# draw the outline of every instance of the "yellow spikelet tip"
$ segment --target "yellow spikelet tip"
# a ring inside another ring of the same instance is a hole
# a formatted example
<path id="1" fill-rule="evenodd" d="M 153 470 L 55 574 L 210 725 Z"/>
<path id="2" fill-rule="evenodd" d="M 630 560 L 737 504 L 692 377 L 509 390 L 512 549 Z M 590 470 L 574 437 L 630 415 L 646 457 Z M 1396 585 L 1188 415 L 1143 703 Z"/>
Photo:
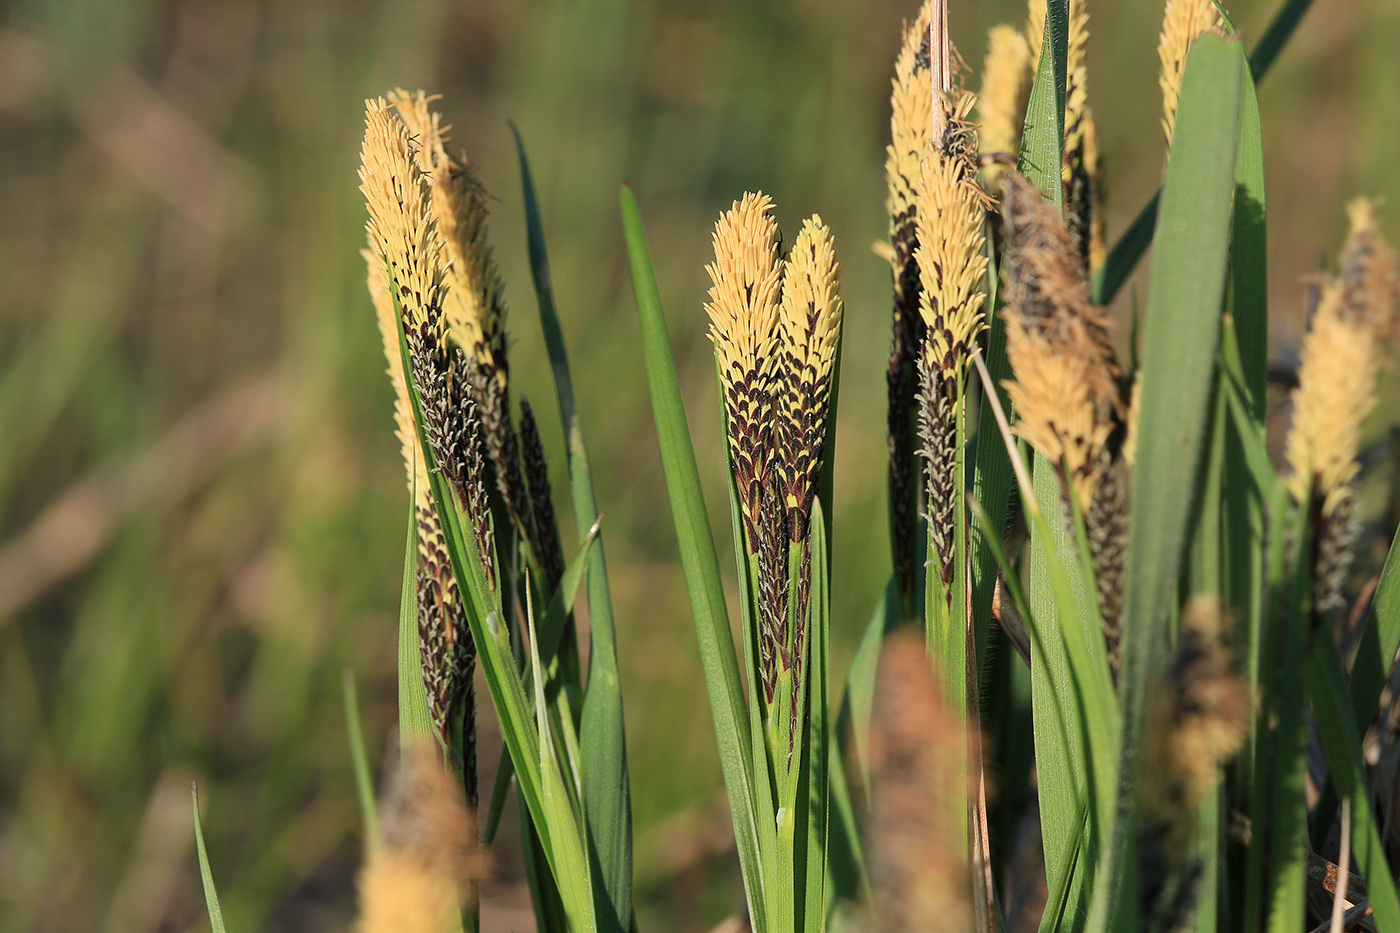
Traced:
<path id="1" fill-rule="evenodd" d="M 969 93 L 957 92 L 949 98 L 940 98 L 944 128 L 942 149 L 930 144 L 921 170 L 917 190 L 918 247 L 915 252 L 921 279 L 920 311 L 929 330 L 936 361 L 945 369 L 962 365 L 976 335 L 986 326 L 982 309 L 985 299 L 985 212 L 990 200 L 979 184 L 971 153 L 976 152 L 976 136 L 966 119 L 976 99 Z"/>
<path id="2" fill-rule="evenodd" d="M 771 374 L 782 274 L 778 251 L 780 234 L 772 215 L 772 199 L 761 193 L 746 193 L 716 224 L 713 239 L 716 260 L 705 267 L 712 281 L 705 309 L 710 319 L 710 336 L 721 364 L 721 372 L 727 386 L 736 385 L 757 376 L 765 382 Z"/>
<path id="3" fill-rule="evenodd" d="M 1030 63 L 1033 74 L 1038 69 L 1044 40 L 1045 24 L 1047 12 L 1046 0 L 1028 0 L 1025 33 L 1030 52 Z"/>
<path id="4" fill-rule="evenodd" d="M 362 148 L 360 177 L 369 212 L 367 231 L 371 251 L 386 267 L 407 322 L 426 324 L 442 333 L 441 303 L 443 287 L 443 244 L 430 213 L 422 173 L 417 164 L 417 152 L 402 121 L 392 113 L 383 98 L 366 102 L 366 131 Z"/>
<path id="5" fill-rule="evenodd" d="M 978 103 L 980 153 L 984 155 L 1015 155 L 1018 151 L 1027 97 L 1032 79 L 1030 47 L 1024 35 L 1014 27 L 1002 24 L 989 30 L 987 53 L 984 60 Z M 1000 189 L 1000 180 L 1006 169 L 1004 165 L 992 161 L 983 171 L 988 191 L 994 193 Z"/>
<path id="6" fill-rule="evenodd" d="M 1070 151 L 1079 148 L 1085 131 L 1084 122 L 1088 117 L 1086 52 L 1089 33 L 1089 18 L 1084 0 L 1070 0 L 1067 36 L 1066 69 L 1067 93 L 1065 105 L 1065 150 Z M 1093 167 L 1087 167 L 1093 175 Z"/>
<path id="7" fill-rule="evenodd" d="M 388 99 L 397 109 L 411 136 L 418 140 L 419 165 L 429 188 L 431 212 L 444 243 L 447 289 L 443 303 L 445 323 L 452 341 L 474 356 L 493 373 L 504 388 L 507 377 L 505 365 L 505 318 L 504 287 L 488 237 L 486 192 L 468 167 L 448 156 L 446 128 L 441 125 L 439 114 L 430 111 L 428 105 L 433 99 L 420 90 L 411 94 L 399 88 Z"/>
<path id="8" fill-rule="evenodd" d="M 779 320 L 779 332 L 783 351 L 803 375 L 810 374 L 817 384 L 830 378 L 836 346 L 840 336 L 843 304 L 839 293 L 839 266 L 836 260 L 832 235 L 819 216 L 813 215 L 804 224 L 784 265 Z"/>
<path id="9" fill-rule="evenodd" d="M 1162 125 L 1169 146 L 1172 140 L 1186 58 L 1191 44 L 1205 33 L 1224 28 L 1224 23 L 1211 0 L 1167 0 L 1158 50 L 1161 67 L 1159 82 L 1163 97 L 1163 116 Z"/>
<path id="10" fill-rule="evenodd" d="M 1362 426 L 1375 401 L 1375 382 L 1379 356 L 1374 334 L 1364 323 L 1350 318 L 1346 313 L 1346 289 L 1340 281 L 1325 284 L 1317 312 L 1302 345 L 1298 387 L 1293 392 L 1294 412 L 1293 423 L 1286 442 L 1286 458 L 1291 470 L 1287 486 L 1299 502 L 1310 492 L 1323 498 L 1323 513 L 1329 516 L 1350 493 L 1350 484 L 1360 469 L 1356 462 Z"/>
<path id="11" fill-rule="evenodd" d="M 1341 276 L 1346 288 L 1347 316 L 1368 328 L 1378 338 L 1395 342 L 1400 336 L 1397 332 L 1397 293 L 1400 289 L 1397 273 L 1395 253 L 1380 233 L 1376 222 L 1374 201 L 1359 197 L 1348 204 L 1349 233 L 1341 257 Z"/>
<path id="12" fill-rule="evenodd" d="M 896 71 L 891 94 L 891 144 L 887 147 L 886 172 L 888 189 L 887 208 L 891 221 L 891 238 L 899 238 L 903 224 L 907 224 L 915 208 L 916 192 L 921 164 L 926 155 L 933 122 L 933 104 L 932 81 L 927 52 L 923 50 L 929 35 L 931 4 L 924 3 L 915 21 L 906 25 L 902 46 L 896 61 Z M 900 259 L 891 252 L 891 263 L 896 266 Z M 896 267 L 896 277 L 902 271 Z"/>

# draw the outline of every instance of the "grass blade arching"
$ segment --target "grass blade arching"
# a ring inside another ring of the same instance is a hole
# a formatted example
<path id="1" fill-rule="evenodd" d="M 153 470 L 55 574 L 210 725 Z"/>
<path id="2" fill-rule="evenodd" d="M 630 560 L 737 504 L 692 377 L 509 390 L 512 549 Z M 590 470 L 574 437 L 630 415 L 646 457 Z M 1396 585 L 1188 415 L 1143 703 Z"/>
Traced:
<path id="1" fill-rule="evenodd" d="M 599 534 L 592 549 L 596 552 L 587 567 L 591 631 L 591 644 L 588 681 L 583 700 L 581 731 L 585 809 L 589 825 L 589 840 L 597 846 L 598 880 L 613 914 L 603 918 L 603 929 L 625 930 L 630 924 L 632 911 L 632 820 L 622 699 L 618 669 L 616 639 L 603 542 Z M 542 327 L 552 367 L 566 440 L 571 490 L 578 530 L 597 527 L 598 515 L 592 477 L 575 401 L 569 363 L 556 311 L 539 210 L 524 144 L 517 129 L 512 127 L 517 145 L 527 223 L 529 255 Z"/>
<path id="2" fill-rule="evenodd" d="M 717 560 L 654 273 L 639 209 L 630 189 L 624 186 L 621 193 L 622 217 L 633 287 L 641 325 L 649 385 L 668 491 L 697 634 L 733 822 L 747 898 L 756 932 L 765 933 L 763 884 L 758 855 L 758 830 L 753 801 L 751 739 Z"/>
<path id="3" fill-rule="evenodd" d="M 360 718 L 356 687 L 353 672 L 348 667 L 343 670 L 342 682 L 347 732 L 358 799 L 365 826 L 367 849 L 372 853 L 380 848 L 380 838 L 377 809 Z"/>
<path id="4" fill-rule="evenodd" d="M 209 863 L 202 828 L 199 810 L 197 783 L 192 783 L 192 796 L 193 818 L 198 857 L 203 887 L 207 908 L 209 913 L 212 933 L 226 933 L 220 904 Z"/>

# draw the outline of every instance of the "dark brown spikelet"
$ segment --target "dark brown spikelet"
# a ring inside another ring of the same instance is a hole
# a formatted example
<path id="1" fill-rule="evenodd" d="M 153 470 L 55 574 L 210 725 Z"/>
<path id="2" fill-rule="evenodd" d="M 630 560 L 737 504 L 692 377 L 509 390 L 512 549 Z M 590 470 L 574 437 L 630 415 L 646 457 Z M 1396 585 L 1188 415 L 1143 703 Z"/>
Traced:
<path id="1" fill-rule="evenodd" d="M 842 304 L 839 292 L 839 270 L 830 231 L 816 215 L 806 220 L 783 267 L 777 346 L 781 361 L 775 381 L 776 455 L 773 462 L 779 468 L 784 487 L 787 531 L 792 543 L 805 541 L 826 436 L 834 358 L 841 332 Z"/>
<path id="2" fill-rule="evenodd" d="M 761 193 L 748 193 L 717 221 L 713 237 L 715 261 L 705 267 L 712 281 L 705 308 L 710 320 L 709 335 L 716 352 L 724 398 L 729 449 L 750 549 L 756 549 L 759 535 L 757 524 L 768 469 L 773 427 L 772 415 L 775 387 L 777 326 L 782 272 L 778 254 L 780 234 L 771 214 L 772 200 Z"/>
<path id="3" fill-rule="evenodd" d="M 1126 461 L 1114 457 L 1111 441 L 1100 453 L 1100 461 L 1095 471 L 1099 478 L 1095 485 L 1087 512 L 1084 517 L 1103 625 L 1110 669 L 1116 684 L 1121 664 L 1121 633 L 1131 477 Z"/>
<path id="4" fill-rule="evenodd" d="M 472 680 L 476 662 L 476 651 L 466 620 L 462 603 L 441 537 L 434 540 L 423 539 L 425 525 L 420 521 L 422 561 L 417 577 L 418 619 L 422 673 L 431 718 L 444 743 L 450 744 L 455 716 L 461 711 L 464 737 L 463 775 L 471 800 L 475 802 L 477 793 L 476 770 L 475 702 Z"/>
<path id="5" fill-rule="evenodd" d="M 945 593 L 950 598 L 955 565 L 953 514 L 954 499 L 961 487 L 956 481 L 956 437 L 955 426 L 956 384 L 933 359 L 932 345 L 925 342 L 925 352 L 920 355 L 918 367 L 920 399 L 919 422 L 920 454 L 925 464 L 925 487 L 927 491 L 929 535 L 934 545 L 937 562 L 936 569 L 943 583 Z"/>
<path id="6" fill-rule="evenodd" d="M 525 477 L 529 494 L 532 532 L 539 546 L 538 551 L 550 593 L 558 586 L 564 574 L 564 558 L 553 505 L 546 458 L 536 420 L 528 400 L 522 396 L 520 403 L 520 435 Z"/>
<path id="7" fill-rule="evenodd" d="M 760 505 L 757 529 L 758 584 L 760 592 L 760 673 L 767 702 L 773 704 L 776 691 L 776 678 L 779 670 L 791 670 L 793 661 L 788 645 L 788 565 L 789 541 L 786 531 L 784 502 L 782 492 L 777 483 L 764 483 L 759 489 Z"/>
<path id="8" fill-rule="evenodd" d="M 974 929 L 970 878 L 963 853 L 950 841 L 957 836 L 952 802 L 956 783 L 967 779 L 953 763 L 963 761 L 968 739 L 966 726 L 943 705 L 942 693 L 931 668 L 920 635 L 900 631 L 887 640 L 879 662 L 870 741 L 872 807 L 867 827 L 867 847 L 875 928 L 882 931 L 925 931 L 959 933 Z"/>
<path id="9" fill-rule="evenodd" d="M 1245 680 L 1234 672 L 1231 654 L 1226 646 L 1227 624 L 1216 596 L 1194 597 L 1183 613 L 1178 643 L 1166 670 L 1149 686 L 1140 777 L 1139 857 L 1142 861 L 1143 907 L 1148 929 L 1173 930 L 1189 915 L 1199 874 L 1191 843 L 1199 807 L 1220 781 L 1221 767 L 1241 748 L 1248 729 L 1249 702 Z"/>

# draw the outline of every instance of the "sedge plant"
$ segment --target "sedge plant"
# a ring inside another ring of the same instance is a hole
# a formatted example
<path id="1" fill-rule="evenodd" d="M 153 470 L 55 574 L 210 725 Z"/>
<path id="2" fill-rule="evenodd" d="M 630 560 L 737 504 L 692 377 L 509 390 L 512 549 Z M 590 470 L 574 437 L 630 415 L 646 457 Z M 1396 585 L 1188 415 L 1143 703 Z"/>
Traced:
<path id="1" fill-rule="evenodd" d="M 1161 190 L 1112 244 L 1104 223 L 1104 174 L 1088 77 L 1089 10 L 1083 0 L 1031 0 L 1024 25 L 992 29 L 977 95 L 949 38 L 947 3 L 926 2 L 906 25 L 893 76 L 887 159 L 891 346 L 886 373 L 891 573 L 835 703 L 831 698 L 831 511 L 844 308 L 836 239 L 815 213 L 785 249 L 770 196 L 743 192 L 715 223 L 704 303 L 721 406 L 728 494 L 740 623 L 733 628 L 638 202 L 624 187 L 621 214 L 660 449 L 716 736 L 751 930 L 763 933 L 857 930 L 1288 931 L 1374 920 L 1375 929 L 1400 929 L 1391 846 L 1361 746 L 1400 643 L 1400 571 L 1393 547 L 1370 597 L 1355 592 L 1363 434 L 1396 325 L 1396 265 L 1374 201 L 1355 200 L 1337 263 L 1318 274 L 1280 463 L 1266 447 L 1268 306 L 1262 140 L 1256 87 L 1308 4 L 1289 0 L 1250 55 L 1221 7 L 1206 0 L 1167 0 L 1159 49 L 1167 155 Z M 594 496 L 524 148 L 520 147 L 531 264 L 569 452 L 567 472 L 581 543 L 566 557 L 536 418 L 510 377 L 504 287 L 492 255 L 484 192 L 422 92 L 368 101 L 360 180 L 368 203 L 368 281 L 384 345 L 411 503 L 399 637 L 401 764 L 378 819 L 369 809 L 361 929 L 408 928 L 404 902 L 421 908 L 423 930 L 476 926 L 473 891 L 508 794 L 520 797 L 525 866 L 541 930 L 633 930 L 630 798 L 615 636 Z M 479 787 L 471 677 L 479 665 L 506 744 L 495 787 Z M 1109 304 L 1150 245 L 1153 265 L 1127 340 Z M 1310 716 L 1327 762 L 1313 803 L 1306 792 Z M 585 578 L 591 634 L 586 670 L 571 607 Z M 1333 632 L 1348 618 L 1366 626 L 1340 645 Z"/>

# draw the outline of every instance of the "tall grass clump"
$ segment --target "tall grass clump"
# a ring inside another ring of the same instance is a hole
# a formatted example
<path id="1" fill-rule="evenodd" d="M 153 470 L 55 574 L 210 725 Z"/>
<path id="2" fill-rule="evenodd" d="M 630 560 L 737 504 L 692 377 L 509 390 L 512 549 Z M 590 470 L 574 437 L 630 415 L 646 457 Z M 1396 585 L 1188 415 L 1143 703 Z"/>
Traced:
<path id="1" fill-rule="evenodd" d="M 1315 290 L 1280 464 L 1266 446 L 1268 304 L 1260 116 L 1254 87 L 1307 4 L 1286 4 L 1252 60 L 1217 4 L 1167 2 L 1159 49 L 1167 150 L 1161 190 L 1112 247 L 1104 230 L 1104 177 L 1088 74 L 1089 13 L 1081 0 L 1032 0 L 1024 26 L 991 30 L 979 96 L 972 93 L 941 2 L 912 11 L 894 67 L 886 164 L 891 347 L 885 372 L 890 571 L 836 703 L 831 696 L 833 466 L 845 318 L 837 239 L 814 212 L 785 249 L 770 196 L 746 191 L 714 222 L 708 296 L 688 312 L 709 322 L 725 456 L 703 468 L 727 479 L 739 619 L 734 629 L 638 203 L 624 187 L 621 211 L 660 449 L 725 784 L 750 928 L 757 933 L 836 930 L 1308 930 L 1325 920 L 1400 930 L 1392 841 L 1363 744 L 1400 642 L 1394 550 L 1374 587 L 1357 595 L 1363 440 L 1396 328 L 1396 267 L 1371 200 L 1352 202 L 1349 233 L 1334 268 L 1308 274 Z M 487 196 L 420 91 L 368 101 L 360 177 L 368 208 L 368 284 L 380 325 L 411 502 L 399 638 L 400 768 L 372 831 L 361 883 L 363 929 L 408 928 L 408 901 L 422 930 L 477 925 L 473 888 L 511 788 L 520 798 L 525 866 L 541 930 L 634 929 L 630 800 L 615 638 L 597 515 L 527 162 L 520 147 L 531 262 L 569 452 L 567 471 L 581 542 L 572 556 L 562 546 L 538 423 L 508 368 L 504 288 L 487 233 Z M 494 788 L 478 788 L 472 672 L 479 664 L 506 746 Z M 1153 269 L 1129 318 L 1109 304 L 1150 244 Z M 586 653 L 571 609 L 585 577 L 590 624 Z"/>

